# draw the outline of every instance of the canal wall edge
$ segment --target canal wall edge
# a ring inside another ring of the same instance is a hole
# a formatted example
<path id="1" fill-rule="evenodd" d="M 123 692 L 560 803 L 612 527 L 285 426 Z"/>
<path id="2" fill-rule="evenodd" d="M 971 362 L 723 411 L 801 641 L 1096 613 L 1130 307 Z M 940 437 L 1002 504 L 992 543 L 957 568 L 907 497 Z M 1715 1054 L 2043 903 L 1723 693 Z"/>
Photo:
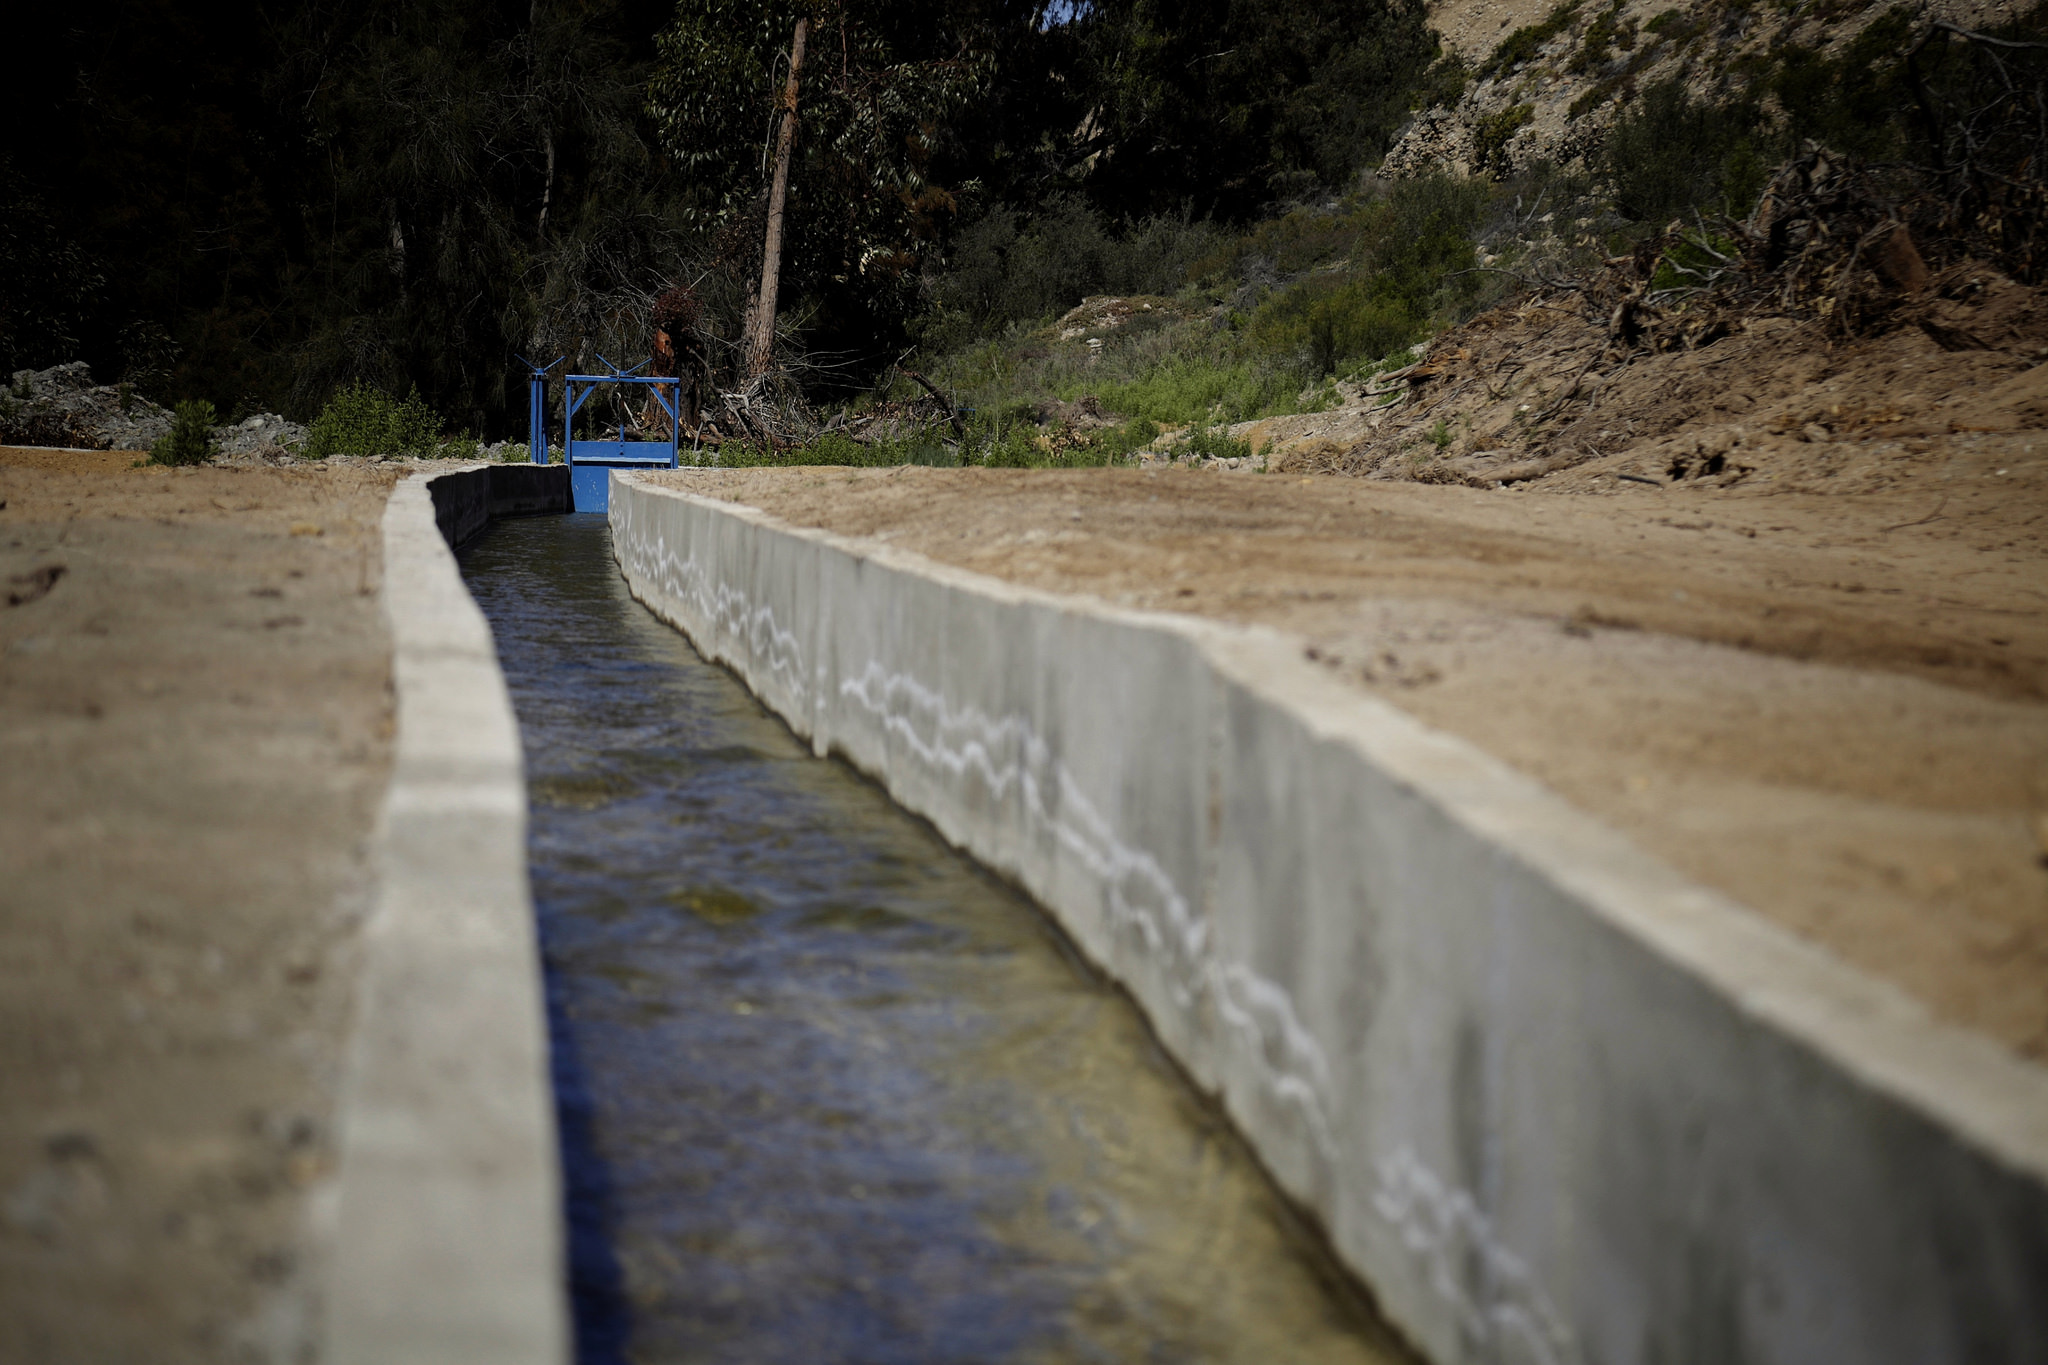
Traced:
<path id="1" fill-rule="evenodd" d="M 1914 1002 L 1678 874 L 1500 762 L 1328 677 L 1282 635 L 1041 593 L 622 475 L 611 486 L 615 551 L 633 594 L 738 675 L 820 753 L 840 753 L 966 851 L 1025 886 L 1143 1007 L 1165 1045 L 1224 1105 L 1288 1194 L 1312 1212 L 1397 1326 L 1439 1363 L 2048 1361 L 2048 1071 L 1931 1018 Z"/>
<path id="2" fill-rule="evenodd" d="M 374 838 L 376 896 L 364 931 L 356 1011 L 343 1082 L 320 1358 L 331 1365 L 561 1365 L 570 1355 L 559 1164 L 544 1004 L 527 869 L 526 804 L 520 734 L 487 622 L 468 593 L 449 548 L 499 514 L 566 509 L 566 478 L 557 496 L 535 470 L 487 466 L 410 477 L 395 487 L 384 513 L 383 605 L 392 640 L 396 719 L 392 775 Z"/>
<path id="3" fill-rule="evenodd" d="M 572 511 L 569 467 L 477 462 L 458 465 L 426 479 L 434 517 L 444 541 L 452 549 L 458 549 L 496 519 L 512 516 L 543 514 L 564 514 Z"/>

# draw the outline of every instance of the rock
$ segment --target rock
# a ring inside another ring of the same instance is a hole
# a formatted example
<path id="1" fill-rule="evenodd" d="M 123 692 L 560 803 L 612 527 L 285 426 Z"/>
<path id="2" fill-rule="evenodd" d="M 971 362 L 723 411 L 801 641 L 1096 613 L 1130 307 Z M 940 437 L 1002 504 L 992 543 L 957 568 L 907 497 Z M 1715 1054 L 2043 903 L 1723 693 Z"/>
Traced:
<path id="1" fill-rule="evenodd" d="M 278 414 L 261 412 L 235 424 L 216 427 L 213 432 L 221 458 L 233 458 L 249 456 L 274 458 L 283 455 L 293 455 L 302 447 L 307 435 L 307 428 Z"/>
<path id="2" fill-rule="evenodd" d="M 170 429 L 171 415 L 166 409 L 121 386 L 94 386 L 88 363 L 72 362 L 39 371 L 19 370 L 12 374 L 7 391 L 0 395 L 0 443 L 97 449 L 144 449 Z"/>

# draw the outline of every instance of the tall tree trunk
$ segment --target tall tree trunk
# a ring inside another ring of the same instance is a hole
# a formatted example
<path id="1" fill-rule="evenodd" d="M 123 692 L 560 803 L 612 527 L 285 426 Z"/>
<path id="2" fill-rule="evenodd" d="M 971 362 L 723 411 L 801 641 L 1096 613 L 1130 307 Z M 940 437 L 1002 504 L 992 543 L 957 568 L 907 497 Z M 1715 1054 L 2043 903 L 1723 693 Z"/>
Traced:
<path id="1" fill-rule="evenodd" d="M 556 170 L 556 149 L 551 127 L 545 127 L 543 131 L 546 165 L 546 179 L 537 224 L 537 238 L 544 241 Z"/>
<path id="2" fill-rule="evenodd" d="M 761 283 L 750 314 L 745 349 L 749 379 L 763 376 L 771 364 L 778 299 L 780 261 L 789 164 L 795 132 L 800 70 L 803 59 L 809 19 L 800 17 L 795 26 L 787 84 L 782 98 L 783 116 L 779 134 L 768 208 Z"/>

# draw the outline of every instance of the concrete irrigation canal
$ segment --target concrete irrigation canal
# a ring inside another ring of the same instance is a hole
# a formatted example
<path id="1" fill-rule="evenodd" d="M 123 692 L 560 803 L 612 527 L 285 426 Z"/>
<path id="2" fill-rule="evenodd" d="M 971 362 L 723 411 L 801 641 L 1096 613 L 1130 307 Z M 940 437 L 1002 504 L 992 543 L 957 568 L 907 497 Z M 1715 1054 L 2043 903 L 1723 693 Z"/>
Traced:
<path id="1" fill-rule="evenodd" d="M 1 916 L 0 1360 L 319 1360 L 338 1365 L 557 1365 L 580 1362 L 1429 1361 L 1436 1365 L 2048 1363 L 2048 1073 L 2031 1047 L 2041 1016 L 2003 959 L 1968 984 L 2014 1008 L 1982 1017 L 1795 932 L 1781 902 L 1669 858 L 1674 824 L 1614 828 L 1460 733 L 1453 677 L 1418 701 L 1379 695 L 1330 664 L 1342 597 L 1458 574 L 1507 520 L 1543 518 L 1559 550 L 1529 570 L 1571 587 L 1612 540 L 1574 511 L 1436 491 L 1260 484 L 1261 526 L 1222 479 L 1141 471 L 615 471 L 602 517 L 575 506 L 568 470 L 521 465 L 175 471 L 31 451 L 0 462 L 9 598 L 0 627 Z M 1715 676 L 1735 701 L 1802 677 L 1778 723 L 1854 702 L 1925 773 L 2021 774 L 2043 731 L 2037 704 L 1744 654 Z M 1713 654 L 1572 618 L 1459 637 L 1485 694 L 1491 658 L 1558 684 L 1634 660 L 1652 681 Z M 1223 586 L 1285 549 L 1316 616 L 1228 617 L 1228 596 L 1127 599 L 1115 562 L 1164 562 L 1210 544 L 1238 547 Z M 2043 883 L 2030 827 L 1992 810 L 1947 824 L 1949 846 Z M 1444 543 L 1457 563 L 1370 580 L 1351 552 Z M 1962 942 L 2014 909 L 1971 882 L 1942 930 Z M 1631 566 L 1660 601 L 1697 556 L 1672 540 Z M 1860 789 L 1896 830 L 1936 821 L 1874 776 Z"/>
<path id="2" fill-rule="evenodd" d="M 1384 1361 L 1404 1359 L 1338 1267 L 1273 1190 L 1234 1132 L 1160 1051 L 1131 1002 L 1087 967 L 1046 917 L 841 763 L 817 758 L 735 680 L 627 594 L 603 517 L 584 515 L 499 522 L 463 553 L 465 579 L 491 623 L 525 740 L 533 874 L 564 1154 L 578 1356 L 585 1361 Z"/>

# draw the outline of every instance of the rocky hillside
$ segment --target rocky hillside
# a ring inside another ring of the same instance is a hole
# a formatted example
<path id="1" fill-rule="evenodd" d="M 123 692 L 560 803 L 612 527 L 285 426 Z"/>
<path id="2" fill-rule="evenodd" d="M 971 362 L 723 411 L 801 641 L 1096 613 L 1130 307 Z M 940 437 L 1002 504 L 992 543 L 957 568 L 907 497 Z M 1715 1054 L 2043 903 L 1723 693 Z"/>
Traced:
<path id="1" fill-rule="evenodd" d="M 2041 465 L 2033 434 L 2048 420 L 2048 325 L 2039 126 L 2048 114 L 2042 43 L 1985 36 L 2020 19 L 2009 4 L 1933 3 L 1923 11 L 1821 4 L 1767 10 L 1728 0 L 1667 9 L 1660 0 L 1568 0 L 1542 12 L 1492 0 L 1453 0 L 1434 12 L 1440 31 L 1472 77 L 1456 103 L 1416 118 L 1381 174 L 1399 179 L 1437 170 L 1527 181 L 1537 202 L 1480 262 L 1517 281 L 1508 301 L 1434 337 L 1418 360 L 1327 410 L 1231 427 L 1272 469 L 1558 493 L 1742 485 L 1759 490 L 1851 493 L 1934 477 L 2002 480 Z M 1610 136 L 1639 135 L 1652 97 L 1694 122 L 1723 118 L 1723 148 L 1797 146 L 1792 158 L 1757 167 L 1746 193 L 1693 209 L 1660 232 L 1617 210 Z M 1856 134 L 1857 98 L 1895 122 L 1935 135 L 1889 160 L 1843 153 L 1822 138 Z M 1791 113 L 1817 108 L 1834 126 L 1802 128 Z M 1900 56 L 1927 50 L 1918 71 Z M 1545 196 L 1569 212 L 1539 213 Z M 1991 82 L 1961 85 L 1970 69 Z"/>
<path id="2" fill-rule="evenodd" d="M 1873 24 L 1903 18 L 1905 11 L 1885 4 L 1842 0 L 1766 5 L 1747 0 L 1532 0 L 1442 0 L 1430 9 L 1432 24 L 1468 80 L 1455 104 L 1422 112 L 1390 151 L 1381 174 L 1404 177 L 1438 169 L 1504 178 L 1541 160 L 1566 170 L 1589 170 L 1608 133 L 1641 92 L 1676 78 L 1697 98 L 1712 102 L 1759 92 L 1763 79 L 1791 58 L 1816 68 L 1846 57 Z M 2023 10 L 2006 0 L 1928 0 L 1911 8 L 1916 31 L 1941 20 L 1977 30 L 2011 23 Z"/>

